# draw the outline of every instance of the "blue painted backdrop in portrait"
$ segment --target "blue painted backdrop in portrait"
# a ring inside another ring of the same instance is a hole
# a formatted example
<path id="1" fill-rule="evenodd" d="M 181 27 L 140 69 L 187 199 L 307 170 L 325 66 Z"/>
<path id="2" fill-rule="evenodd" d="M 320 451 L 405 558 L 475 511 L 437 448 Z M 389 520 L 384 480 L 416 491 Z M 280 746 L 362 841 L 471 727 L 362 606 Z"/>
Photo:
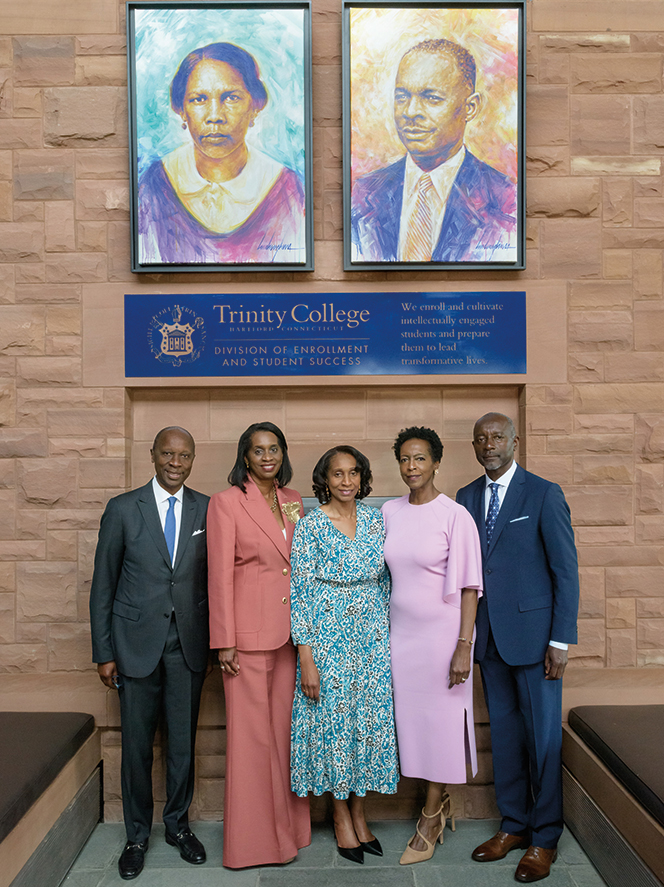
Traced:
<path id="1" fill-rule="evenodd" d="M 304 13 L 298 9 L 179 9 L 135 9 L 136 109 L 138 167 L 139 176 L 150 163 L 186 142 L 189 137 L 181 128 L 181 119 L 170 108 L 169 87 L 180 63 L 191 50 L 216 42 L 231 42 L 247 50 L 256 60 L 268 93 L 268 103 L 248 135 L 247 141 L 294 171 L 304 180 Z"/>

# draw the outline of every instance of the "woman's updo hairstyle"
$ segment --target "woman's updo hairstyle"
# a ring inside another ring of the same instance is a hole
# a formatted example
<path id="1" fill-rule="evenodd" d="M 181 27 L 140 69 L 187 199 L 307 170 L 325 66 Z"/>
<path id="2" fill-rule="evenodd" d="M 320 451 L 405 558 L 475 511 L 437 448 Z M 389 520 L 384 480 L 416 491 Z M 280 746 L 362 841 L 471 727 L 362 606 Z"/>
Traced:
<path id="1" fill-rule="evenodd" d="M 260 77 L 260 72 L 257 63 L 251 54 L 242 48 L 231 43 L 219 42 L 195 49 L 186 56 L 181 63 L 171 83 L 170 90 L 171 108 L 178 114 L 182 114 L 187 83 L 191 74 L 198 63 L 205 59 L 216 60 L 227 64 L 235 70 L 242 78 L 245 86 L 252 98 L 254 108 L 259 111 L 266 106 L 268 99 L 267 91 Z"/>

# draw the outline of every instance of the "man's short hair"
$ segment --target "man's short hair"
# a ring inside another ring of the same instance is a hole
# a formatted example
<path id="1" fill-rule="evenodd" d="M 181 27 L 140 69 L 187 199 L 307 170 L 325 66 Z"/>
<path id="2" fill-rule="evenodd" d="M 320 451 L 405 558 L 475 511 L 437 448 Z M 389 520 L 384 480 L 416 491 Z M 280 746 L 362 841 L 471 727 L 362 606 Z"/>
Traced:
<path id="1" fill-rule="evenodd" d="M 445 54 L 453 57 L 464 80 L 470 88 L 471 92 L 475 92 L 476 82 L 476 64 L 474 58 L 470 52 L 462 46 L 444 38 L 423 41 L 410 49 L 405 53 L 404 57 L 413 52 L 423 52 L 435 54 Z"/>
<path id="2" fill-rule="evenodd" d="M 473 433 L 473 435 L 476 427 L 487 420 L 498 421 L 502 421 L 505 423 L 506 429 L 511 439 L 516 438 L 517 434 L 515 425 L 512 419 L 508 416 L 504 414 L 492 411 L 481 416 L 475 423 Z"/>

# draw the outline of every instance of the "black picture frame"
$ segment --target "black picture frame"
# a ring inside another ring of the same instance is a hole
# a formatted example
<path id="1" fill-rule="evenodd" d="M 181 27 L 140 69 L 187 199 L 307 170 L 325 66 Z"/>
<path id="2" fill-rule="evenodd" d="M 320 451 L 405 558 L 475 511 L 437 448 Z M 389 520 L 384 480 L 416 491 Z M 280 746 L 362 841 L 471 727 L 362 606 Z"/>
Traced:
<path id="1" fill-rule="evenodd" d="M 382 2 L 343 0 L 343 132 L 344 270 L 500 271 L 525 269 L 525 66 L 526 0 L 503 2 L 414 2 Z M 416 221 L 418 176 L 430 171 L 432 180 L 426 186 L 434 204 L 424 211 L 426 228 Z M 456 152 L 460 125 L 463 152 Z M 442 163 L 447 159 L 452 167 L 446 174 Z"/>
<path id="2" fill-rule="evenodd" d="M 132 0 L 126 2 L 130 149 L 131 271 L 138 273 L 313 271 L 313 205 L 311 67 L 311 0 L 283 0 L 279 2 L 198 0 L 147 2 Z"/>

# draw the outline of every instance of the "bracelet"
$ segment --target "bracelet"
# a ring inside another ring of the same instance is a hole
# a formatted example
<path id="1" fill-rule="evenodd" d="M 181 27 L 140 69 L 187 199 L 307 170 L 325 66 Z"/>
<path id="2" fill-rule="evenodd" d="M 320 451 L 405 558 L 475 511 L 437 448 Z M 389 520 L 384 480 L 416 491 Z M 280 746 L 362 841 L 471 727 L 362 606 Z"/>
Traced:
<path id="1" fill-rule="evenodd" d="M 458 640 L 459 641 L 470 643 L 471 647 L 472 645 L 472 640 L 469 641 L 467 638 L 463 637 L 459 637 Z"/>

